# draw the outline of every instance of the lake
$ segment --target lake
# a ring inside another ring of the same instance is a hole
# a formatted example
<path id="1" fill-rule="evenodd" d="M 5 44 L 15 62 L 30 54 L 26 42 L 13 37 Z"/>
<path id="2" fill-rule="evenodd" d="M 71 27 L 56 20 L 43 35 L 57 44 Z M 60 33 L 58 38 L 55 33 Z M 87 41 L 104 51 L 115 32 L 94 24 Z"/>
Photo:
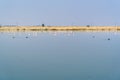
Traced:
<path id="1" fill-rule="evenodd" d="M 120 42 L 120 32 L 84 32 L 71 31 L 67 32 L 63 31 L 53 32 L 49 32 L 45 31 L 47 32 L 0 32 L 0 80 L 120 80 Z"/>

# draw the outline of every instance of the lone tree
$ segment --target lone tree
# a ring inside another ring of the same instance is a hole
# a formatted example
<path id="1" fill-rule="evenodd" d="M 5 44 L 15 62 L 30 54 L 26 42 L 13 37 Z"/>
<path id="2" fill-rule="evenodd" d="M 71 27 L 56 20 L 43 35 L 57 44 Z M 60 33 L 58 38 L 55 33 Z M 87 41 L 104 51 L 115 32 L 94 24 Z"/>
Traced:
<path id="1" fill-rule="evenodd" d="M 87 27 L 90 27 L 90 25 L 87 25 Z"/>
<path id="2" fill-rule="evenodd" d="M 45 24 L 42 24 L 42 27 L 45 27 Z"/>

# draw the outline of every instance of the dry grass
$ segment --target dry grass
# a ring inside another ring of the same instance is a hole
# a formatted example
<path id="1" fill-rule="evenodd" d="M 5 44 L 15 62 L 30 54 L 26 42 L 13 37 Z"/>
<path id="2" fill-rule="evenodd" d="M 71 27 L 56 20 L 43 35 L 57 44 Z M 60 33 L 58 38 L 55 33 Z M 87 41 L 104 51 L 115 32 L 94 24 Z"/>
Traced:
<path id="1" fill-rule="evenodd" d="M 24 26 L 16 27 L 18 26 L 14 27 L 9 27 L 5 26 L 7 27 L 3 26 L 5 27 L 0 27 L 0 31 L 120 31 L 120 27 L 110 26 L 92 26 L 94 27 L 90 26 L 92 27 L 80 26 L 64 26 L 66 27 L 62 26 L 53 26 L 49 27 L 45 26 L 47 27 L 37 26 Z"/>

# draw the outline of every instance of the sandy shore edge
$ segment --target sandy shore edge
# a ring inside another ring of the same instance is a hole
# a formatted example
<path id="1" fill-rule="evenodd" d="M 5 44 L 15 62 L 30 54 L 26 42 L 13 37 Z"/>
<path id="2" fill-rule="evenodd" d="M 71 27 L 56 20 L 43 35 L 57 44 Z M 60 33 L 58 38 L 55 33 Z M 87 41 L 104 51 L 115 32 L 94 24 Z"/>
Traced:
<path id="1" fill-rule="evenodd" d="M 12 27 L 5 26 L 4 27 L 0 27 L 0 31 L 120 31 L 120 27 L 116 26 L 118 27 L 112 26 L 93 26 L 89 27 L 83 26 L 51 26 L 49 27 L 45 26 L 47 27 L 37 26 L 16 26 L 14 27 L 10 26 Z"/>

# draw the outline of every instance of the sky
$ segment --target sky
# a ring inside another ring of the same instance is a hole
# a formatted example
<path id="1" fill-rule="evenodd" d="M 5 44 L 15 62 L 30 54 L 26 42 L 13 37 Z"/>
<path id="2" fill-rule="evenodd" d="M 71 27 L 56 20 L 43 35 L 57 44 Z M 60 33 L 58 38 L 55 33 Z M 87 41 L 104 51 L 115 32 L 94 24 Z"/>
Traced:
<path id="1" fill-rule="evenodd" d="M 51 26 L 83 26 L 87 25 L 98 26 L 109 26 L 109 25 L 113 26 L 120 25 L 120 4 L 119 6 L 120 0 L 0 0 L 0 24 L 3 25 L 39 25 L 43 24 Z"/>

